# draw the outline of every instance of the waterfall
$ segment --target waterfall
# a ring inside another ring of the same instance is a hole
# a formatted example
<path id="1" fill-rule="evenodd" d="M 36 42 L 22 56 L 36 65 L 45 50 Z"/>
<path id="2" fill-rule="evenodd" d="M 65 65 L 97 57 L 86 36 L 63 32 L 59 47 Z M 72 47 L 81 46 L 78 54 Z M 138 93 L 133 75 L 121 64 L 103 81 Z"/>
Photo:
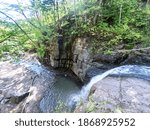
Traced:
<path id="1" fill-rule="evenodd" d="M 140 78 L 147 80 L 150 80 L 150 67 L 146 66 L 132 65 L 126 65 L 118 67 L 117 67 L 107 71 L 102 74 L 98 75 L 93 77 L 87 85 L 83 86 L 79 94 L 72 97 L 72 102 L 76 102 L 76 103 L 82 99 L 84 101 L 86 100 L 88 96 L 93 85 L 99 81 L 110 75 L 119 76 L 133 77 Z"/>
<path id="2" fill-rule="evenodd" d="M 80 93 L 80 97 L 81 96 L 83 100 L 87 99 L 88 96 L 90 92 L 92 86 L 99 81 L 103 79 L 113 72 L 113 70 L 114 72 L 116 68 L 109 70 L 104 73 L 100 75 L 94 76 L 88 84 L 84 86 L 83 87 Z"/>

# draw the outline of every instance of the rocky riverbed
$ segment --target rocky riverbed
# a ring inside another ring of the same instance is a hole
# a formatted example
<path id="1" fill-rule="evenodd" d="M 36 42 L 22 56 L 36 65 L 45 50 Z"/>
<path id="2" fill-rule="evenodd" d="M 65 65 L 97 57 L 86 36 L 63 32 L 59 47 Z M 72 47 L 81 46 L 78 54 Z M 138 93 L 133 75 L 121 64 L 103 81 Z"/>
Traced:
<path id="1" fill-rule="evenodd" d="M 66 112 L 71 110 L 72 108 L 72 104 L 69 104 L 70 102 L 71 95 L 75 94 L 79 92 L 81 87 L 81 83 L 78 81 L 77 77 L 70 72 L 62 70 L 56 70 L 47 68 L 41 64 L 38 60 L 36 55 L 34 54 L 24 54 L 19 61 L 15 62 L 9 58 L 9 60 L 3 61 L 0 62 L 0 112 L 13 112 L 17 113 L 22 112 L 28 113 L 39 112 Z"/>
<path id="2" fill-rule="evenodd" d="M 66 112 L 63 105 L 70 105 L 68 109 L 72 108 L 72 103 L 77 102 L 78 106 L 76 107 L 75 112 L 150 112 L 150 67 L 146 66 L 132 65 L 122 66 L 108 71 L 104 70 L 100 71 L 90 71 L 86 74 L 93 78 L 89 84 L 85 85 L 81 91 L 80 89 L 81 85 L 75 83 L 70 77 L 69 73 L 60 72 L 52 70 L 50 70 L 45 67 L 38 61 L 36 56 L 30 54 L 22 57 L 22 60 L 15 62 L 10 60 L 8 61 L 1 61 L 0 64 L 0 112 L 23 112 L 27 113 L 40 112 Z M 84 96 L 84 92 L 89 97 L 85 100 L 81 101 L 75 99 L 81 99 L 80 97 Z M 58 104 L 59 101 L 61 106 L 57 106 Z M 64 102 L 60 102 L 62 98 Z M 55 111 L 55 107 L 57 107 L 57 111 Z M 94 78 L 95 75 L 99 75 Z"/>

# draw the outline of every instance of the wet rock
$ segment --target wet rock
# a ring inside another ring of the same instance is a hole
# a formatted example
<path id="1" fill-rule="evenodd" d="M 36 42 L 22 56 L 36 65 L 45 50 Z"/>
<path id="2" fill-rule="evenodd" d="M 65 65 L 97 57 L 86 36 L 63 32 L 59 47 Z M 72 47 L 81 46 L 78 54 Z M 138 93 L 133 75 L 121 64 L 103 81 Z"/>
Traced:
<path id="1" fill-rule="evenodd" d="M 90 67 L 86 72 L 85 79 L 85 81 L 90 81 L 88 80 L 95 76 L 103 73 L 109 69 L 104 68 L 106 69 L 102 69 L 94 67 Z"/>
<path id="2" fill-rule="evenodd" d="M 121 64 L 123 65 L 124 64 L 132 64 L 145 65 L 150 65 L 150 56 L 147 54 L 135 52 L 133 54 L 133 52 L 129 54 L 127 58 L 123 61 L 122 62 Z"/>
<path id="3" fill-rule="evenodd" d="M 129 55 L 121 53 L 117 53 L 115 54 L 108 55 L 104 54 L 98 54 L 94 56 L 93 57 L 93 61 L 91 62 L 99 62 L 105 64 L 119 64 L 124 61 L 127 57 Z"/>
<path id="4" fill-rule="evenodd" d="M 9 100 L 8 98 L 4 98 L 4 95 L 2 101 L 1 99 L 1 104 L 6 104 L 10 101 Z"/>
<path id="5" fill-rule="evenodd" d="M 29 97 L 29 92 L 26 93 L 19 96 L 13 96 L 6 99 L 9 99 L 9 103 L 16 104 L 20 103 L 20 102 L 26 98 L 28 95 Z"/>
<path id="6" fill-rule="evenodd" d="M 0 94 L 0 104 L 2 100 L 3 100 L 4 96 Z"/>
<path id="7" fill-rule="evenodd" d="M 146 65 L 150 65 L 150 59 L 149 52 L 145 52 L 133 51 L 134 52 L 130 51 L 132 52 L 122 52 L 114 53 L 110 55 L 102 54 L 97 54 L 93 56 L 92 64 L 96 63 L 94 62 L 98 63 L 101 63 L 107 65 L 122 65 L 131 64 Z"/>

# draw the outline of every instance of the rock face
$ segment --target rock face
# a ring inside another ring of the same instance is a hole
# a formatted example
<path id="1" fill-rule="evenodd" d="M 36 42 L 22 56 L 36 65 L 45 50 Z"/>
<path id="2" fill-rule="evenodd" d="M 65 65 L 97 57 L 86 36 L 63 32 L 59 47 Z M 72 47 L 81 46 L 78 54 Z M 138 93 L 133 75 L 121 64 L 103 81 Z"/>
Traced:
<path id="1" fill-rule="evenodd" d="M 130 65 L 128 64 L 134 65 L 132 64 L 139 65 L 150 65 L 150 50 L 135 51 L 125 52 L 127 51 L 121 52 L 115 52 L 111 54 L 101 54 L 96 52 L 92 52 L 91 54 L 92 46 L 92 44 L 90 38 L 86 37 L 81 37 L 83 38 L 77 38 L 70 44 L 65 47 L 64 48 L 63 54 L 59 58 L 58 46 L 57 42 L 55 42 L 50 45 L 47 50 L 47 54 L 45 60 L 47 64 L 55 68 L 59 67 L 71 69 L 82 81 L 89 81 L 90 78 L 103 72 L 112 68 L 122 65 Z"/>
<path id="2" fill-rule="evenodd" d="M 90 57 L 89 50 L 87 42 L 87 39 L 86 38 L 80 39 L 82 38 L 77 38 L 79 39 L 76 39 L 72 47 L 73 53 L 73 63 L 72 68 L 71 68 L 74 73 L 83 81 L 86 74 L 86 72 L 90 66 L 90 61 L 91 63 Z"/>
<path id="3" fill-rule="evenodd" d="M 70 47 L 72 46 L 70 46 L 63 47 L 62 51 L 63 49 L 61 56 L 59 53 L 58 44 L 57 42 L 53 42 L 48 48 L 47 46 L 46 56 L 45 54 L 44 60 L 45 64 L 46 64 L 53 67 L 54 68 L 71 68 L 72 64 L 72 49 Z"/>
<path id="4" fill-rule="evenodd" d="M 40 112 L 39 105 L 39 103 L 45 92 L 49 86 L 53 82 L 54 76 L 52 73 L 49 73 L 47 72 L 39 66 L 37 62 L 37 64 L 32 64 L 30 61 L 30 64 L 26 62 L 22 62 L 18 64 L 14 64 L 10 62 L 0 62 L 0 112 Z"/>
<path id="5" fill-rule="evenodd" d="M 63 54 L 59 58 L 58 45 L 57 43 L 51 44 L 51 45 L 48 49 L 48 51 L 46 57 L 46 63 L 51 66 L 55 68 L 59 67 L 62 68 L 69 68 L 71 70 L 83 81 L 85 76 L 86 72 L 90 66 L 91 59 L 90 57 L 88 45 L 87 42 L 88 44 L 87 38 L 77 38 L 72 45 L 69 45 L 65 47 L 64 48 Z"/>
<path id="6" fill-rule="evenodd" d="M 135 113 L 143 113 L 150 112 L 150 82 L 145 80 L 135 78 L 115 77 L 108 77 L 100 81 L 93 85 L 88 101 L 79 106 L 75 111 L 76 112 L 96 112 L 100 113 L 109 112 L 117 112 L 130 113 L 128 112 Z"/>

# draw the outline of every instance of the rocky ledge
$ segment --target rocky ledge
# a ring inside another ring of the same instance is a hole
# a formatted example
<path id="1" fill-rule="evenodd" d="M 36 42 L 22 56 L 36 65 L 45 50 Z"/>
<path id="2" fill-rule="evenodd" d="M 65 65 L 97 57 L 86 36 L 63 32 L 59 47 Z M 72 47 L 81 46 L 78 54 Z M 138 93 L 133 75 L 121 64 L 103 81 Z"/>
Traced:
<path id="1" fill-rule="evenodd" d="M 35 112 L 40 112 L 39 105 L 41 98 L 43 98 L 44 93 L 52 82 L 53 82 L 54 76 L 52 73 L 49 73 L 38 64 L 40 63 L 35 63 L 35 62 L 33 58 L 32 61 L 34 61 L 34 63 L 24 61 L 19 63 L 13 63 L 9 61 L 1 62 L 0 63 L 0 112 L 27 112 L 25 113 L 30 112 L 28 113 Z"/>
<path id="2" fill-rule="evenodd" d="M 100 81 L 99 81 L 93 85 L 90 93 L 88 101 L 84 103 L 82 103 L 76 108 L 75 112 L 93 112 L 102 113 L 107 112 L 105 113 L 111 112 L 136 113 L 143 113 L 150 112 L 150 82 L 145 80 L 136 78 L 120 77 L 106 77 L 106 78 Z"/>

